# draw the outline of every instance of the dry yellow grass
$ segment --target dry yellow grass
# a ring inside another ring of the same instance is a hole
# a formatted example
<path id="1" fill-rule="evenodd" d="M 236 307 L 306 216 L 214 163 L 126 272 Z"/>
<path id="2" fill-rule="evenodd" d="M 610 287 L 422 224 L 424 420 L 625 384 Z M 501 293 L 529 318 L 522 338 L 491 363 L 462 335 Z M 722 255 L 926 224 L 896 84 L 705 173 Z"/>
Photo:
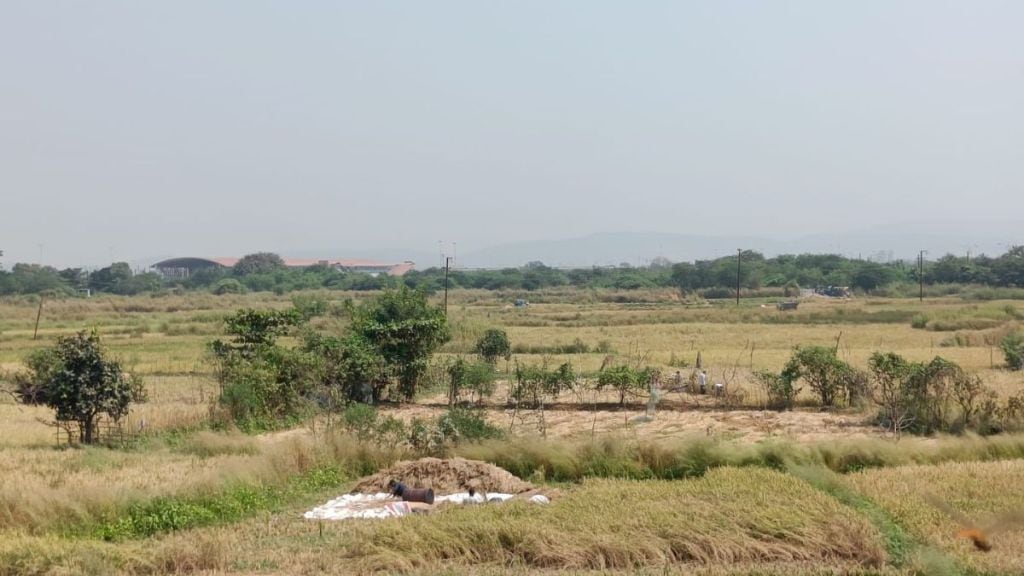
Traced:
<path id="1" fill-rule="evenodd" d="M 272 563 L 277 570 L 288 573 L 305 567 L 330 573 L 431 571 L 446 568 L 460 571 L 466 567 L 514 567 L 556 570 L 625 570 L 704 565 L 726 566 L 794 562 L 868 566 L 882 565 L 886 556 L 879 535 L 866 521 L 803 482 L 780 473 L 766 470 L 720 469 L 698 480 L 667 482 L 592 481 L 563 495 L 546 507 L 523 502 L 443 510 L 433 515 L 381 522 L 350 522 L 325 525 L 323 539 L 319 540 L 316 524 L 280 518 L 280 524 L 265 527 L 252 523 L 240 544 L 250 563 Z"/>
<path id="2" fill-rule="evenodd" d="M 945 503 L 954 511 L 971 518 L 983 525 L 1008 513 L 1024 514 L 1024 485 L 1020 482 L 1024 474 L 1024 460 L 992 462 L 957 462 L 938 465 L 909 466 L 869 471 L 849 476 L 849 482 L 888 511 L 893 518 L 917 537 L 953 554 L 960 564 L 970 569 L 985 573 L 1024 574 L 1024 522 L 1008 523 L 990 534 L 992 551 L 987 553 L 977 550 L 969 539 L 955 536 L 964 527 L 953 516 L 931 502 L 933 498 Z"/>
<path id="3" fill-rule="evenodd" d="M 309 524 L 288 515 L 118 545 L 58 540 L 22 532 L 52 528 L 57 522 L 90 517 L 135 499 L 217 489 L 234 480 L 275 481 L 336 457 L 338 448 L 299 431 L 246 440 L 204 433 L 175 448 L 157 442 L 137 451 L 53 450 L 53 430 L 38 421 L 52 417 L 45 408 L 19 407 L 0 397 L 0 571 L 47 573 L 296 572 L 356 573 L 364 569 L 399 569 L 419 573 L 467 571 L 471 560 L 486 562 L 472 570 L 485 573 L 550 571 L 610 568 L 682 569 L 704 573 L 828 573 L 832 570 L 859 570 L 883 557 L 877 535 L 860 517 L 798 481 L 773 472 L 719 470 L 700 480 L 669 483 L 594 482 L 548 509 L 511 507 L 456 511 L 405 523 L 331 526 L 321 541 Z M 771 307 L 686 307 L 670 292 L 648 291 L 639 303 L 602 303 L 607 296 L 559 291 L 538 295 L 528 310 L 511 309 L 509 298 L 491 293 L 455 291 L 450 308 L 456 334 L 448 352 L 466 352 L 485 327 L 506 326 L 512 342 L 540 346 L 564 345 L 579 339 L 591 347 L 606 341 L 621 357 L 638 353 L 670 375 L 669 359 L 694 361 L 699 350 L 713 380 L 747 387 L 746 407 L 759 405 L 759 393 L 744 381 L 750 369 L 780 369 L 795 344 L 833 345 L 841 332 L 840 355 L 861 368 L 874 350 L 893 350 L 915 361 L 941 355 L 977 372 L 1004 398 L 1024 389 L 1024 374 L 1000 371 L 1001 353 L 989 343 L 1001 326 L 1002 302 L 974 305 L 956 299 L 812 301 L 785 317 Z M 10 370 L 33 348 L 49 344 L 56 335 L 95 327 L 128 368 L 144 376 L 152 401 L 134 408 L 130 424 L 154 430 L 195 426 L 203 421 L 216 388 L 208 374 L 205 344 L 220 332 L 219 318 L 242 306 L 287 307 L 291 298 L 264 294 L 220 297 L 190 294 L 184 296 L 76 299 L 46 302 L 38 342 L 31 339 L 37 304 L 26 298 L 0 299 L 0 365 Z M 1023 471 L 1015 462 L 911 467 L 858 474 L 851 480 L 924 538 L 934 539 L 969 566 L 1008 573 L 1024 573 L 1019 554 L 979 556 L 951 536 L 952 521 L 915 499 L 915 489 L 932 484 L 942 496 L 970 493 L 970 499 L 950 500 L 955 508 L 973 515 L 1022 503 L 1013 476 Z M 550 435 L 576 437 L 597 433 L 661 439 L 697 432 L 749 440 L 780 437 L 825 443 L 838 436 L 877 435 L 851 414 L 723 412 L 705 398 L 678 399 L 704 404 L 699 411 L 660 412 L 653 423 L 632 422 L 641 410 L 549 411 Z M 856 440 L 864 443 L 855 459 L 867 461 L 876 453 L 885 463 L 914 461 L 918 456 L 899 456 L 905 445 L 924 460 L 947 444 L 945 440 L 916 440 L 895 445 L 879 440 Z M 911 313 L 952 324 L 963 318 L 981 318 L 979 330 L 961 329 L 957 347 L 943 347 L 954 333 L 911 328 Z M 605 353 L 549 356 L 551 362 L 571 361 L 580 371 L 596 371 Z M 1016 532 L 993 537 L 996 550 L 1024 549 Z M 435 414 L 439 408 L 419 406 L 400 410 L 400 416 Z M 506 424 L 508 416 L 495 406 L 490 415 L 497 424 Z M 541 362 L 543 354 L 523 354 L 520 361 Z M 334 302 L 353 295 L 325 292 Z M 806 448 L 828 452 L 827 443 Z M 955 450 L 970 450 L 973 438 Z M 838 518 L 835 528 L 823 519 Z"/>
<path id="4" fill-rule="evenodd" d="M 318 465 L 335 463 L 346 457 L 351 447 L 342 439 L 305 434 L 285 433 L 256 438 L 207 432 L 195 435 L 179 446 L 171 447 L 158 443 L 143 450 L 118 451 L 101 448 L 64 449 L 38 448 L 0 448 L 5 467 L 0 471 L 0 535 L 6 530 L 29 531 L 51 530 L 73 522 L 87 522 L 130 503 L 166 496 L 212 493 L 234 483 L 259 484 L 264 483 L 279 484 Z"/>

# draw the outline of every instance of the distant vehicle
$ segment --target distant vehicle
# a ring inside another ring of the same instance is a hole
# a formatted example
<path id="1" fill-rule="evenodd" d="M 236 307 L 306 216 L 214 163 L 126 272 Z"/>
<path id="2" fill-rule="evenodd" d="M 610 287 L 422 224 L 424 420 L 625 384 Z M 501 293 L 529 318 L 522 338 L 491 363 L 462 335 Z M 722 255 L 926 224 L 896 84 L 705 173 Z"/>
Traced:
<path id="1" fill-rule="evenodd" d="M 521 298 L 519 298 L 515 300 L 514 304 L 516 308 L 524 308 L 529 306 L 529 302 L 525 299 Z"/>
<path id="2" fill-rule="evenodd" d="M 852 297 L 852 293 L 849 287 L 841 286 L 827 286 L 827 287 L 815 289 L 817 294 L 834 298 L 848 298 Z"/>
<path id="3" fill-rule="evenodd" d="M 794 300 L 795 301 L 790 301 L 778 302 L 776 306 L 778 310 L 782 311 L 791 310 L 796 310 L 798 306 L 799 302 Z"/>

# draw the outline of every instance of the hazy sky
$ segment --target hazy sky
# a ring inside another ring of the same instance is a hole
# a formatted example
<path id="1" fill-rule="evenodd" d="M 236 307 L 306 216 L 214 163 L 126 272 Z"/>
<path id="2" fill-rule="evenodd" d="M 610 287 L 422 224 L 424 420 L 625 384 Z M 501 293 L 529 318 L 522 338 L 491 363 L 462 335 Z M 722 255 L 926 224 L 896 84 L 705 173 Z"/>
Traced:
<path id="1" fill-rule="evenodd" d="M 380 247 L 436 252 L 438 240 L 457 241 L 460 251 L 516 240 L 561 238 L 612 230 L 788 236 L 911 220 L 1021 218 L 1024 205 L 1024 1 L 768 1 L 644 2 L 552 1 L 520 2 L 116 1 L 0 0 L 0 247 L 5 265 L 22 260 L 64 265 L 167 255 L 237 255 L 261 249 L 320 251 L 325 256 L 359 255 Z"/>

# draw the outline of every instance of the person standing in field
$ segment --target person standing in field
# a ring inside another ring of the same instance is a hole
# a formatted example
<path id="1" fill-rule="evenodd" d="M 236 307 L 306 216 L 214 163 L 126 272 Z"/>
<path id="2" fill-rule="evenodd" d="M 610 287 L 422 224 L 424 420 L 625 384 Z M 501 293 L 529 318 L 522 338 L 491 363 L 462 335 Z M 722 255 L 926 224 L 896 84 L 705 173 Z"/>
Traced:
<path id="1" fill-rule="evenodd" d="M 707 387 L 707 377 L 706 370 L 702 370 L 698 375 L 698 386 L 700 394 L 705 394 Z"/>

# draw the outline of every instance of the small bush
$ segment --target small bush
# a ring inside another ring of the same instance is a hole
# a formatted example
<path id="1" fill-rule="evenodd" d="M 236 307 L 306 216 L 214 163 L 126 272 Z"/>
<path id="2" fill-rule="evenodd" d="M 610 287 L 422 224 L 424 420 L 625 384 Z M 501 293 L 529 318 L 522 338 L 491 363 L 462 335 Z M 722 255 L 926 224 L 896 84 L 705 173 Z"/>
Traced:
<path id="1" fill-rule="evenodd" d="M 46 348 L 32 351 L 25 359 L 27 370 L 16 372 L 11 376 L 15 389 L 15 394 L 22 403 L 32 405 L 42 405 L 47 403 L 46 387 L 56 373 L 61 367 L 60 359 L 53 348 Z"/>
<path id="2" fill-rule="evenodd" d="M 767 407 L 771 409 L 780 411 L 789 410 L 793 407 L 796 398 L 803 388 L 795 388 L 793 380 L 769 371 L 760 371 L 753 374 L 753 380 L 762 387 L 767 397 Z"/>
<path id="3" fill-rule="evenodd" d="M 1012 370 L 1019 370 L 1024 369 L 1024 333 L 1011 333 L 1004 337 L 1000 345 L 1005 357 L 1007 367 Z"/>
<path id="4" fill-rule="evenodd" d="M 352 434 L 360 441 L 367 441 L 371 439 L 376 432 L 378 415 L 376 409 L 372 406 L 366 404 L 354 403 L 347 407 L 342 416 L 344 426 L 348 432 Z"/>
<path id="5" fill-rule="evenodd" d="M 488 363 L 494 365 L 499 358 L 509 359 L 511 354 L 511 346 L 506 332 L 501 329 L 493 328 L 487 330 L 476 343 L 474 351 Z"/>
<path id="6" fill-rule="evenodd" d="M 466 408 L 453 408 L 439 418 L 438 427 L 446 439 L 453 442 L 468 441 L 477 441 L 502 438 L 504 434 L 503 430 L 488 423 L 483 411 Z"/>
<path id="7" fill-rule="evenodd" d="M 468 362 L 460 358 L 448 367 L 449 381 L 449 405 L 453 406 L 459 401 L 462 391 L 468 391 L 475 399 L 479 403 L 483 398 L 492 396 L 496 388 L 494 368 L 493 364 L 487 361 Z"/>
<path id="8" fill-rule="evenodd" d="M 245 293 L 246 289 L 244 285 L 236 279 L 232 278 L 227 278 L 219 281 L 211 288 L 211 292 L 216 295 L 239 294 Z"/>
<path id="9" fill-rule="evenodd" d="M 299 294 L 292 296 L 291 300 L 294 308 L 305 320 L 326 315 L 329 307 L 327 301 L 319 296 Z"/>

